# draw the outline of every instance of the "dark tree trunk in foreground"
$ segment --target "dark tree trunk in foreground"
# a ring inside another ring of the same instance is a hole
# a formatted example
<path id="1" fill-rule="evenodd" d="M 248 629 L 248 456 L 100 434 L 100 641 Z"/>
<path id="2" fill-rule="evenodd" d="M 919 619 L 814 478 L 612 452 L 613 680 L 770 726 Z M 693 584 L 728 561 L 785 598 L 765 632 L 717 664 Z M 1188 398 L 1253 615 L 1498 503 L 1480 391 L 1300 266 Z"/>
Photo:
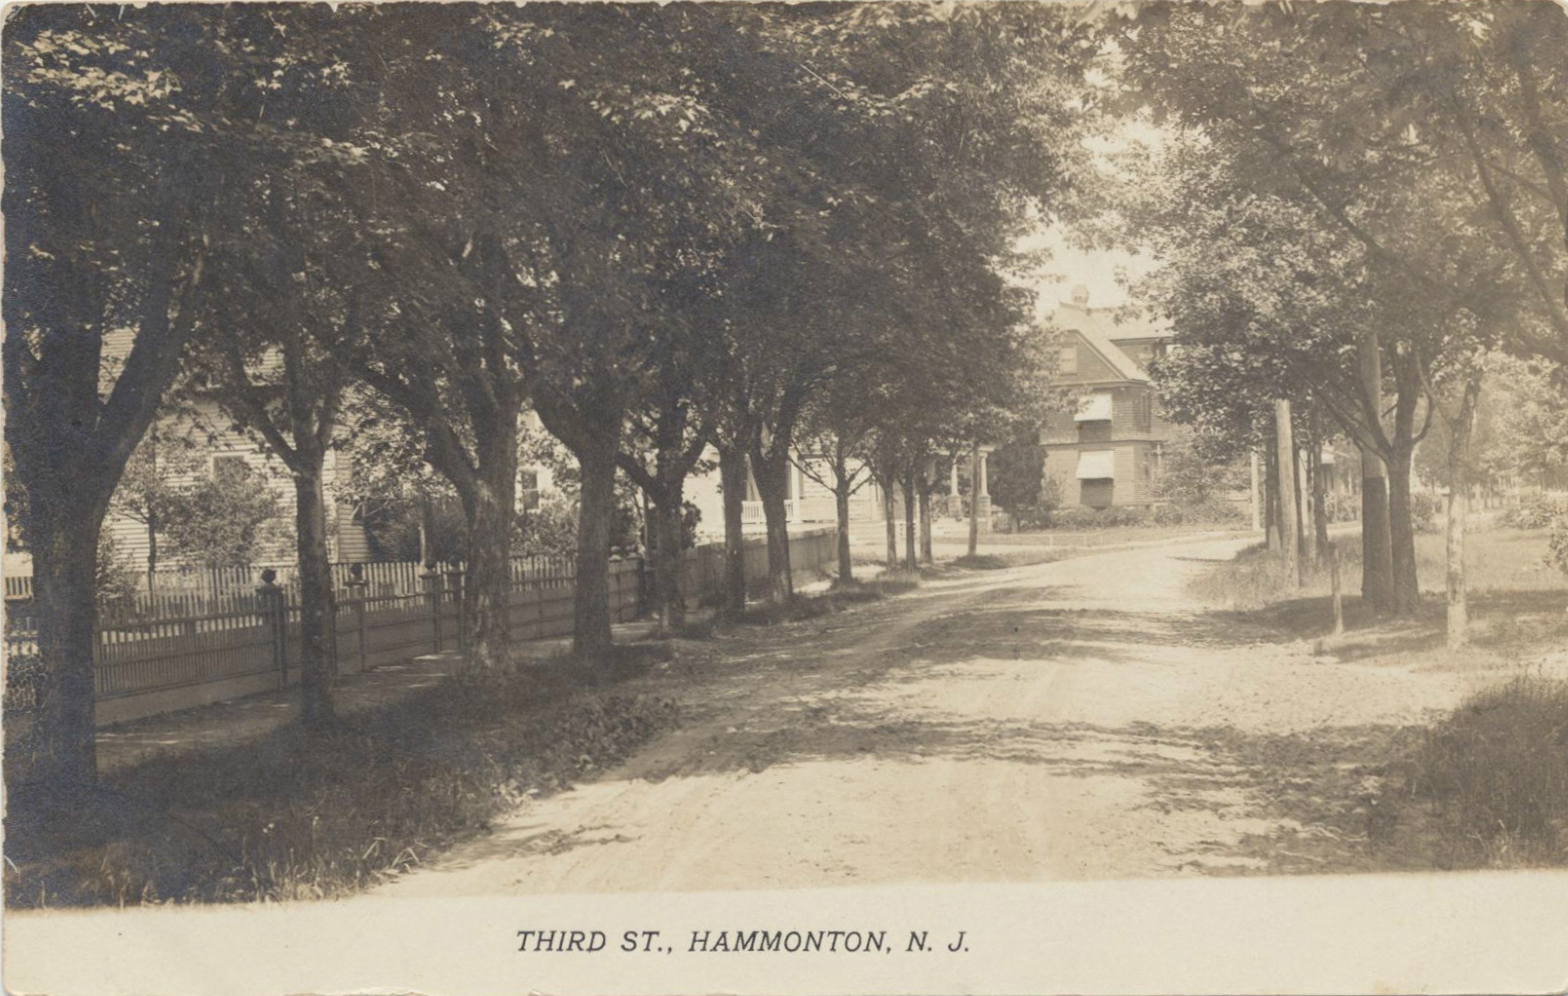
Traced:
<path id="1" fill-rule="evenodd" d="M 896 514 L 894 488 L 895 477 L 890 472 L 885 479 L 879 479 L 879 486 L 882 490 L 885 532 L 885 571 L 890 574 L 898 568 L 898 552 Z"/>
<path id="2" fill-rule="evenodd" d="M 1416 568 L 1410 485 L 1412 453 L 1407 449 L 1401 449 L 1388 464 L 1390 543 L 1392 567 L 1393 596 L 1392 609 L 1398 616 L 1411 616 L 1417 613 L 1420 602 L 1419 585 Z"/>
<path id="3" fill-rule="evenodd" d="M 1264 481 L 1263 488 L 1264 510 L 1264 522 L 1266 549 L 1272 553 L 1279 553 L 1282 547 L 1279 530 L 1277 447 L 1267 444 L 1264 448 Z"/>
<path id="4" fill-rule="evenodd" d="M 313 453 L 314 471 L 295 472 L 293 476 L 296 500 L 296 540 L 300 603 L 302 721 L 308 728 L 328 725 L 333 717 L 333 685 L 337 669 L 336 646 L 336 615 L 327 536 L 327 524 L 323 474 L 324 452 Z"/>
<path id="5" fill-rule="evenodd" d="M 1363 442 L 1362 447 L 1362 523 L 1363 557 L 1362 593 L 1364 600 L 1380 613 L 1392 612 L 1395 607 L 1390 500 L 1386 466 L 1382 454 Z M 1382 383 L 1381 348 L 1377 333 L 1368 330 L 1359 339 L 1357 353 L 1364 419 L 1380 434 Z"/>
<path id="6" fill-rule="evenodd" d="M 786 453 L 776 446 L 769 453 L 759 444 L 754 444 L 751 453 L 751 467 L 762 502 L 765 521 L 769 570 L 768 599 L 777 602 L 786 601 L 794 595 L 789 558 L 788 513 L 787 507 L 789 462 Z"/>
<path id="7" fill-rule="evenodd" d="M 979 528 L 979 501 L 980 449 L 978 444 L 974 444 L 971 449 L 970 460 L 970 473 L 968 539 L 967 556 L 972 557 L 977 556 Z"/>
<path id="8" fill-rule="evenodd" d="M 836 532 L 836 547 L 838 566 L 838 584 L 847 584 L 853 582 L 850 536 L 850 490 L 851 484 L 845 455 L 841 444 L 835 444 L 833 460 Z"/>
<path id="9" fill-rule="evenodd" d="M 610 524 L 614 511 L 617 444 L 612 436 L 608 445 L 600 446 L 596 452 L 586 447 L 578 454 L 580 473 L 580 492 L 577 555 L 577 573 L 574 597 L 574 652 L 580 655 L 606 652 L 612 646 L 609 582 Z"/>
<path id="10" fill-rule="evenodd" d="M 1361 451 L 1362 477 L 1361 500 L 1361 514 L 1363 557 L 1362 574 L 1362 598 L 1378 612 L 1391 611 L 1393 603 L 1393 567 L 1386 469 L 1380 457 L 1364 446 Z"/>
<path id="11" fill-rule="evenodd" d="M 920 546 L 920 558 L 922 563 L 929 564 L 934 564 L 931 507 L 932 509 L 931 494 L 928 483 L 923 478 L 919 490 Z"/>
<path id="12" fill-rule="evenodd" d="M 747 470 L 745 452 L 738 447 L 720 445 L 719 450 L 724 526 L 724 577 L 721 614 L 734 619 L 745 611 L 747 592 L 745 560 L 744 515 Z"/>
<path id="13" fill-rule="evenodd" d="M 467 630 L 459 636 L 459 645 L 474 667 L 482 670 L 504 668 L 509 664 L 510 646 L 509 606 L 511 587 L 510 562 L 511 529 L 515 506 L 516 463 L 514 456 L 508 476 L 487 473 L 462 499 L 468 531 L 467 572 L 463 580 L 463 614 Z"/>
<path id="14" fill-rule="evenodd" d="M 683 487 L 677 482 L 653 501 L 652 517 L 654 525 L 651 550 L 656 590 L 655 614 L 659 625 L 664 632 L 673 632 L 686 623 L 685 602 L 680 582 L 683 529 Z"/>
<path id="15" fill-rule="evenodd" d="M 31 535 L 34 571 L 34 604 L 38 609 L 37 648 L 42 669 L 37 689 L 38 703 L 24 750 L 29 769 L 26 779 L 57 789 L 96 781 L 94 648 L 96 616 L 95 591 L 98 541 L 105 509 L 62 504 L 33 513 Z"/>

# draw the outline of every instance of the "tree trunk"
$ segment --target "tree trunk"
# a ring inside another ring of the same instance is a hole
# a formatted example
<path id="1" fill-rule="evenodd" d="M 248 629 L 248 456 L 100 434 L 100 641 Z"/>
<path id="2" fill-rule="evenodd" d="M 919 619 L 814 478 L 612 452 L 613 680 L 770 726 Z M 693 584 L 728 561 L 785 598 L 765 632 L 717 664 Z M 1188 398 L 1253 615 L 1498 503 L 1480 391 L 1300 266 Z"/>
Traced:
<path id="1" fill-rule="evenodd" d="M 1277 447 L 1268 444 L 1264 449 L 1264 523 L 1266 548 L 1269 552 L 1278 554 L 1282 548 L 1279 531 L 1278 486 Z"/>
<path id="2" fill-rule="evenodd" d="M 1411 461 L 1412 454 L 1409 448 L 1398 449 L 1388 464 L 1390 544 L 1392 568 L 1392 607 L 1395 614 L 1404 617 L 1413 616 L 1418 612 L 1420 603 L 1419 583 L 1416 568 L 1410 489 Z"/>
<path id="3" fill-rule="evenodd" d="M 323 474 L 324 452 L 300 455 L 311 467 L 293 474 L 296 502 L 295 516 L 300 606 L 302 722 L 308 728 L 319 728 L 330 724 L 333 718 L 333 685 L 337 668 L 336 649 L 336 617 L 329 551 Z"/>
<path id="4" fill-rule="evenodd" d="M 95 596 L 98 540 L 104 513 L 60 507 L 40 516 L 35 507 L 30 538 L 33 543 L 34 581 L 33 603 L 37 614 L 37 646 L 40 672 L 35 713 L 23 752 L 29 769 L 25 779 L 50 795 L 70 794 L 73 787 L 92 784 L 96 779 L 95 689 L 94 652 L 96 617 Z"/>
<path id="5" fill-rule="evenodd" d="M 1321 455 L 1322 448 L 1320 427 L 1321 422 L 1318 410 L 1315 406 L 1311 417 L 1314 425 L 1313 442 L 1308 452 L 1309 456 L 1308 472 L 1312 509 L 1315 562 L 1322 563 L 1326 561 L 1331 541 L 1328 530 L 1328 515 L 1326 505 L 1326 488 L 1323 478 Z"/>
<path id="6" fill-rule="evenodd" d="M 752 468 L 762 502 L 766 529 L 769 573 L 768 598 L 776 602 L 786 601 L 793 596 L 792 576 L 789 560 L 788 516 L 787 507 L 789 462 L 784 454 L 770 457 L 760 451 L 760 447 L 753 447 Z"/>
<path id="7" fill-rule="evenodd" d="M 419 556 L 421 564 L 428 569 L 434 568 L 438 560 L 434 547 L 434 537 L 436 529 L 434 500 L 428 497 L 418 499 L 419 525 Z"/>
<path id="8" fill-rule="evenodd" d="M 903 498 L 905 526 L 905 568 L 912 573 L 918 570 L 917 552 L 915 482 L 915 472 L 912 465 L 905 470 L 901 480 L 901 486 Z"/>
<path id="9" fill-rule="evenodd" d="M 1287 570 L 1299 578 L 1298 521 L 1295 500 L 1295 477 L 1290 402 L 1285 399 L 1275 400 L 1276 460 L 1278 466 L 1281 547 Z"/>
<path id="10" fill-rule="evenodd" d="M 925 564 L 934 564 L 932 528 L 932 505 L 929 483 L 922 478 L 918 499 L 920 522 L 920 554 L 921 562 Z"/>
<path id="11" fill-rule="evenodd" d="M 683 524 L 683 489 L 677 481 L 674 485 L 667 485 L 664 493 L 654 500 L 653 519 L 656 523 L 654 538 L 656 546 L 652 548 L 657 596 L 657 616 L 660 627 L 669 634 L 684 626 L 686 619 L 684 598 L 680 583 Z"/>
<path id="12" fill-rule="evenodd" d="M 1368 448 L 1361 447 L 1362 472 L 1361 511 L 1363 556 L 1362 579 L 1362 599 L 1379 613 L 1393 610 L 1393 569 L 1388 492 L 1386 481 L 1386 468 L 1380 457 Z"/>
<path id="13" fill-rule="evenodd" d="M 841 445 L 835 445 L 833 462 L 836 532 L 836 546 L 838 566 L 837 583 L 841 585 L 853 582 L 850 534 L 850 482 L 846 458 Z"/>
<path id="14" fill-rule="evenodd" d="M 747 466 L 744 451 L 738 447 L 721 447 L 719 448 L 724 527 L 724 576 L 721 614 L 731 619 L 736 618 L 744 612 L 746 604 L 746 583 L 744 521 L 744 503 L 746 491 Z"/>
<path id="15" fill-rule="evenodd" d="M 1451 427 L 1451 442 L 1448 463 L 1448 504 L 1446 522 L 1445 558 L 1446 562 L 1445 582 L 1447 603 L 1446 628 L 1447 646 L 1458 649 L 1468 643 L 1468 612 L 1464 557 L 1469 482 L 1467 465 L 1471 420 L 1463 419 L 1459 425 Z"/>
<path id="16" fill-rule="evenodd" d="M 1312 483 L 1311 455 L 1309 450 L 1298 447 L 1296 451 L 1297 469 L 1299 484 L 1298 493 L 1301 509 L 1300 548 L 1303 560 L 1303 573 L 1318 561 L 1319 552 L 1316 525 L 1317 510 L 1315 500 L 1316 495 Z"/>
<path id="17" fill-rule="evenodd" d="M 578 453 L 580 473 L 580 491 L 574 615 L 573 652 L 579 655 L 601 653 L 612 647 L 609 581 L 610 525 L 614 511 L 617 444 L 612 435 L 609 445 Z"/>
<path id="18" fill-rule="evenodd" d="M 147 565 L 148 594 L 153 595 L 157 594 L 157 566 L 158 562 L 157 531 L 159 527 L 159 517 L 155 511 L 149 510 L 146 523 L 148 548 Z"/>
<path id="19" fill-rule="evenodd" d="M 886 550 L 885 561 L 887 574 L 897 570 L 898 564 L 896 513 L 894 491 L 894 477 L 890 474 L 886 480 L 878 480 L 883 496 Z"/>
<path id="20" fill-rule="evenodd" d="M 979 528 L 979 500 L 980 449 L 978 444 L 974 444 L 971 449 L 970 460 L 970 483 L 967 556 L 972 557 L 977 556 Z"/>

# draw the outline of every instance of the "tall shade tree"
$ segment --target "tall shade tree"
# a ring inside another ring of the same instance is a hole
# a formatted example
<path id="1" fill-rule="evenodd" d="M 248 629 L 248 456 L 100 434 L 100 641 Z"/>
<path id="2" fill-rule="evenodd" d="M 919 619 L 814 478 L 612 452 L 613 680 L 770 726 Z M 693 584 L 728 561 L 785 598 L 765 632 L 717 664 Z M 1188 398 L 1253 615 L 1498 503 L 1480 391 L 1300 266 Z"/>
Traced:
<path id="1" fill-rule="evenodd" d="M 154 6 L 111 11 L 84 6 L 40 6 L 12 11 L 5 34 L 4 79 L 6 262 L 4 359 L 6 440 L 18 479 L 27 493 L 25 535 L 33 555 L 43 681 L 38 710 L 23 752 L 35 785 L 50 790 L 94 780 L 93 572 L 100 529 L 113 491 L 176 372 L 204 293 L 211 232 L 226 227 L 218 192 L 250 175 L 256 146 L 293 141 L 287 127 L 257 117 L 263 93 L 255 84 L 271 69 L 280 37 L 258 12 L 215 18 L 196 8 Z"/>

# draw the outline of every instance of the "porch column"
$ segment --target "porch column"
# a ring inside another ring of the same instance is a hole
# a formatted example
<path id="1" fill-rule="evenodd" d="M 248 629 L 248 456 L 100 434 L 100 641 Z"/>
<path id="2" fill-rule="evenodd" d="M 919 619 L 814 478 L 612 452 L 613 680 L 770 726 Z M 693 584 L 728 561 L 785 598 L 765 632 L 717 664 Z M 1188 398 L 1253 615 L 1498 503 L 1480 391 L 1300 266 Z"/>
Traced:
<path id="1" fill-rule="evenodd" d="M 798 524 L 804 521 L 802 495 L 804 480 L 804 473 L 792 462 L 790 466 L 791 502 L 789 520 L 792 524 Z"/>
<path id="2" fill-rule="evenodd" d="M 956 518 L 962 518 L 962 504 L 961 500 L 958 462 L 956 458 L 952 462 L 950 468 L 950 491 L 947 506 L 947 515 Z"/>

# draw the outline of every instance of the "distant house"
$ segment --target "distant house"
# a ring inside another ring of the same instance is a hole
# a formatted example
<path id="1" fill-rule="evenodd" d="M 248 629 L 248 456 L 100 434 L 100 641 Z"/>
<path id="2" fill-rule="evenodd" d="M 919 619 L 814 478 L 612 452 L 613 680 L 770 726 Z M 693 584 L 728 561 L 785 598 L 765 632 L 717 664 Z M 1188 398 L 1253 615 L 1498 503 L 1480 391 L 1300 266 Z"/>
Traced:
<path id="1" fill-rule="evenodd" d="M 1057 370 L 1053 383 L 1068 390 L 1075 403 L 1049 417 L 1039 439 L 1046 452 L 1045 473 L 1055 484 L 1063 506 L 1142 506 L 1154 503 L 1153 484 L 1163 467 L 1163 445 L 1169 438 L 1169 428 L 1161 413 L 1157 393 L 1147 373 L 1148 364 L 1165 352 L 1171 332 L 1145 321 L 1117 321 L 1111 308 L 1089 308 L 1087 289 L 1075 287 L 1070 301 L 1061 303 L 1051 320 L 1057 332 Z"/>

